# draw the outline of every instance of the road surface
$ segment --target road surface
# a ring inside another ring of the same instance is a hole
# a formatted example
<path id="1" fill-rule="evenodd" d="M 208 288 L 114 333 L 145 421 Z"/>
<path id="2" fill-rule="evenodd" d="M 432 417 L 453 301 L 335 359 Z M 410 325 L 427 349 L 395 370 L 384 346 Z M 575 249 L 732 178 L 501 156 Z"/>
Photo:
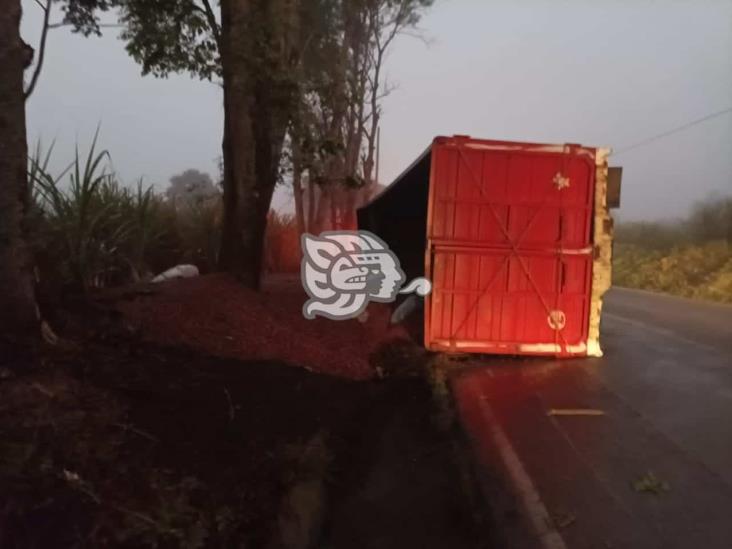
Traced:
<path id="1" fill-rule="evenodd" d="M 462 420 L 487 471 L 503 471 L 485 481 L 499 523 L 504 525 L 504 546 L 525 547 L 518 533 L 527 525 L 545 534 L 543 547 L 594 548 L 732 548 L 732 307 L 625 289 L 613 289 L 606 297 L 602 323 L 603 358 L 565 360 L 484 358 L 453 375 L 452 385 Z M 566 411 L 580 409 L 603 415 L 552 415 L 551 410 Z M 497 477 L 505 479 L 505 492 L 498 486 Z M 640 481 L 656 491 L 641 490 Z"/>

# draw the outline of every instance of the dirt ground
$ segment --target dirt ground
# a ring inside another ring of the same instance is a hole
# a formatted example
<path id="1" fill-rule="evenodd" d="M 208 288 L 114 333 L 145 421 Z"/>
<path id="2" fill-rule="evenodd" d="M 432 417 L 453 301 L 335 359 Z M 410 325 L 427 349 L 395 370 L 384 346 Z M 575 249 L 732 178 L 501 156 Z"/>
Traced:
<path id="1" fill-rule="evenodd" d="M 16 374 L 18 362 L 30 361 L 7 346 L 0 354 L 0 548 L 132 547 L 275 547 L 283 526 L 283 505 L 305 474 L 303 455 L 319 463 L 326 485 L 319 533 L 307 545 L 317 547 L 478 547 L 479 536 L 470 523 L 471 507 L 460 491 L 459 473 L 450 455 L 446 437 L 432 422 L 434 411 L 427 382 L 416 374 L 424 355 L 410 352 L 410 343 L 383 343 L 394 334 L 376 313 L 366 324 L 309 326 L 300 315 L 297 291 L 248 296 L 240 290 L 219 310 L 211 305 L 231 282 L 205 278 L 195 284 L 185 280 L 148 291 L 140 288 L 98 297 L 92 304 L 74 304 L 72 313 L 58 313 L 54 321 L 64 339 L 59 346 L 39 352 L 30 370 Z M 326 441 L 313 457 L 312 440 Z M 234 343 L 220 342 L 224 333 L 234 334 Z M 369 341 L 365 334 L 383 334 Z"/>
<path id="2" fill-rule="evenodd" d="M 43 370 L 0 383 L 0 478 L 2 485 L 0 547 L 148 546 L 195 547 L 226 547 L 244 542 L 253 547 L 264 547 L 271 536 L 282 496 L 295 478 L 303 446 L 318 432 L 346 434 L 354 416 L 371 398 L 374 387 L 312 373 L 280 363 L 240 362 L 198 355 L 189 351 L 143 345 L 126 347 L 117 341 L 118 345 L 85 345 L 83 352 L 49 358 Z"/>
<path id="3" fill-rule="evenodd" d="M 129 325 L 146 339 L 171 345 L 185 345 L 209 354 L 247 360 L 255 359 L 280 360 L 318 372 L 354 379 L 368 379 L 376 374 L 367 357 L 389 339 L 407 337 L 404 328 L 389 326 L 389 308 L 377 305 L 370 307 L 367 321 L 350 320 L 337 322 L 322 318 L 306 320 L 301 313 L 306 297 L 298 275 L 271 277 L 265 283 L 261 292 L 256 293 L 244 288 L 228 275 L 216 274 L 191 279 L 177 280 L 164 284 L 146 286 L 143 292 L 118 292 L 111 295 Z"/>

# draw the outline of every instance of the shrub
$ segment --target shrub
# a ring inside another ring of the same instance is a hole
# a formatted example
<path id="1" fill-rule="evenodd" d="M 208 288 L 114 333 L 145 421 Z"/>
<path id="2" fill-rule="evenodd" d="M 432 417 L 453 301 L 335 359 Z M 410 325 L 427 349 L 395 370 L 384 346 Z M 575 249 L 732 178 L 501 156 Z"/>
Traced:
<path id="1" fill-rule="evenodd" d="M 174 215 L 174 221 L 179 237 L 181 248 L 181 262 L 196 264 L 202 272 L 210 272 L 216 268 L 220 240 L 223 209 L 222 197 L 218 194 L 176 206 L 172 203 L 168 203 Z"/>
<path id="2" fill-rule="evenodd" d="M 29 160 L 28 174 L 31 201 L 28 219 L 30 241 L 36 260 L 40 282 L 45 293 L 56 294 L 64 290 L 84 291 L 148 279 L 153 275 L 180 263 L 193 263 L 203 272 L 210 272 L 216 267 L 221 230 L 223 209 L 221 193 L 216 189 L 186 195 L 184 200 L 174 193 L 159 194 L 140 180 L 133 189 L 120 184 L 112 170 L 109 151 L 97 149 L 98 130 L 85 156 L 77 148 L 71 164 L 54 177 L 48 168 L 53 146 L 44 152 L 39 143 Z M 294 217 L 270 211 L 265 241 L 265 269 L 278 272 L 298 272 L 300 259 L 299 238 Z"/>
<path id="3" fill-rule="evenodd" d="M 665 221 L 657 222 L 649 222 L 641 221 L 623 223 L 619 224 L 615 231 L 615 238 L 616 242 L 633 246 L 646 250 L 666 251 L 672 248 L 689 242 L 689 235 L 684 229 L 682 221 L 669 222 Z"/>
<path id="4" fill-rule="evenodd" d="M 152 187 L 145 188 L 140 180 L 134 190 L 122 186 L 109 169 L 110 155 L 106 150 L 97 152 L 97 133 L 86 156 L 82 158 L 77 147 L 74 161 L 55 178 L 49 173 L 48 165 L 53 146 L 43 155 L 39 144 L 29 162 L 29 182 L 32 201 L 30 223 L 31 242 L 43 283 L 86 291 L 90 289 L 150 276 L 149 255 L 161 245 L 170 229 L 162 215 L 162 200 L 153 193 Z M 68 184 L 64 185 L 62 180 L 68 173 Z"/>
<path id="5" fill-rule="evenodd" d="M 686 230 L 694 242 L 699 243 L 714 240 L 725 240 L 732 245 L 732 197 L 717 197 L 713 196 L 706 200 L 695 205 L 685 225 Z"/>
<path id="6" fill-rule="evenodd" d="M 299 272 L 301 256 L 300 247 L 300 236 L 297 229 L 297 225 L 293 215 L 279 213 L 271 210 L 269 214 L 265 242 L 265 269 L 270 272 L 293 273 Z"/>

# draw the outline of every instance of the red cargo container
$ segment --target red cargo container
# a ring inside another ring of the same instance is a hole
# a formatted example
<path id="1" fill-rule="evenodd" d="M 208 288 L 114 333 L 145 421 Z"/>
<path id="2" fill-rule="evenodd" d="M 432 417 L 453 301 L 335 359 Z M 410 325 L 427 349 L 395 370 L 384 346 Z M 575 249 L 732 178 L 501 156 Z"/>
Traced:
<path id="1" fill-rule="evenodd" d="M 433 283 L 433 292 L 425 301 L 424 345 L 431 350 L 511 354 L 600 355 L 598 338 L 601 297 L 609 285 L 611 223 L 606 207 L 607 150 L 573 145 L 548 145 L 481 140 L 459 136 L 436 138 L 426 152 L 380 196 L 359 212 L 360 225 L 379 234 L 397 252 L 409 276 L 419 276 L 412 250 L 424 252 L 424 273 Z"/>

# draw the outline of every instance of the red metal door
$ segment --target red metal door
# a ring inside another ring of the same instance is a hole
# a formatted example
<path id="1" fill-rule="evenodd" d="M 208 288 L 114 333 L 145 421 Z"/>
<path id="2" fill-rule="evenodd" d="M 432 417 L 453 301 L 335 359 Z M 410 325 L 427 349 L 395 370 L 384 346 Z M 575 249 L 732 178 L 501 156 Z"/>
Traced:
<path id="1" fill-rule="evenodd" d="M 550 146 L 474 140 L 457 138 L 437 138 L 433 146 L 428 217 L 427 271 L 433 282 L 433 292 L 428 301 L 425 318 L 425 345 L 432 349 L 521 354 L 584 354 L 586 350 L 592 268 L 591 230 L 595 166 L 595 150 L 574 146 Z"/>

